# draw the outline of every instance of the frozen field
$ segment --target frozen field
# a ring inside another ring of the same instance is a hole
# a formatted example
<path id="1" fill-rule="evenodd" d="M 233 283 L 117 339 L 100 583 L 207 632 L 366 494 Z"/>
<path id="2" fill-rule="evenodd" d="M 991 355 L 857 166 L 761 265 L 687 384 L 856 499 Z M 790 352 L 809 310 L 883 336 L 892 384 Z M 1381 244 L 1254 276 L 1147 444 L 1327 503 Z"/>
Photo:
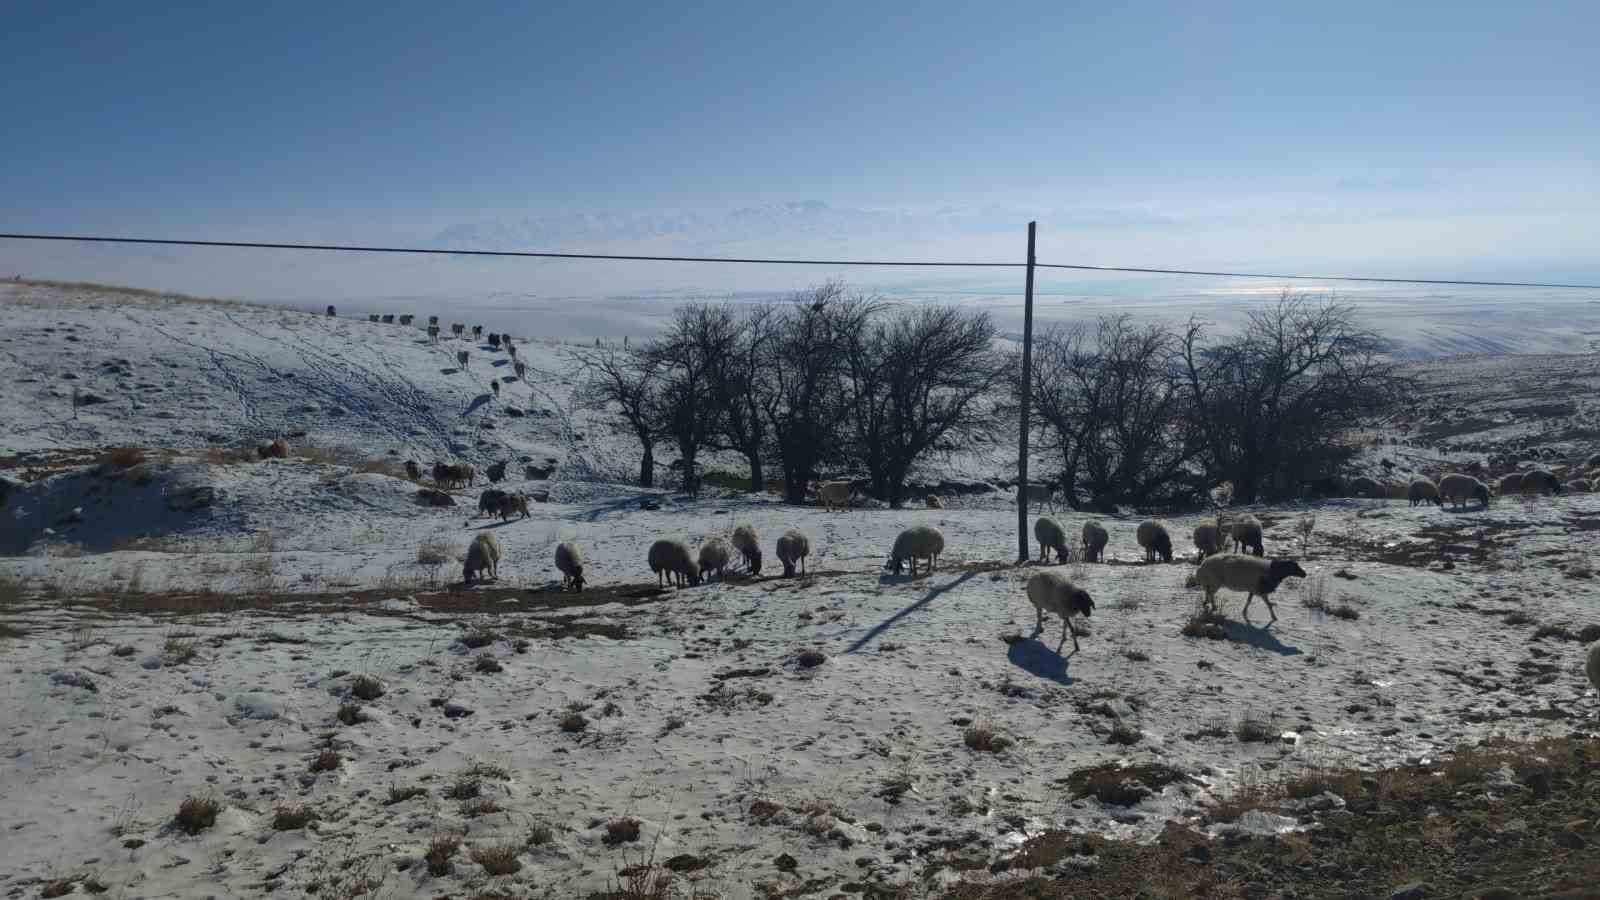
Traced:
<path id="1" fill-rule="evenodd" d="M 1298 555 L 1310 575 L 1275 594 L 1279 621 L 1227 594 L 1220 637 L 1183 636 L 1200 592 L 1187 588 L 1196 515 L 1168 519 L 1181 559 L 1146 565 L 1133 536 L 1139 517 L 1100 517 L 1112 534 L 1108 564 L 1065 566 L 1097 603 L 1077 654 L 1053 617 L 1039 636 L 1021 585 L 1034 566 L 1016 566 L 1014 496 L 1005 490 L 952 498 L 948 509 L 826 511 L 713 492 L 696 500 L 619 483 L 638 464 L 631 447 L 570 407 L 573 347 L 522 341 L 537 376 L 488 389 L 510 361 L 474 344 L 467 370 L 416 330 L 268 309 L 9 285 L 0 288 L 9 327 L 0 342 L 0 465 L 15 484 L 0 509 L 0 656 L 8 670 L 0 713 L 0 891 L 20 898 L 62 880 L 122 897 L 253 895 L 589 897 L 670 870 L 680 897 L 829 897 L 978 877 L 1046 827 L 1150 840 L 1173 818 L 1218 832 L 1204 815 L 1212 800 L 1283 769 L 1428 760 L 1481 737 L 1567 734 L 1594 721 L 1600 702 L 1582 675 L 1582 643 L 1600 636 L 1591 534 L 1600 527 L 1600 494 L 1506 499 L 1461 511 L 1365 499 L 1260 507 L 1269 555 Z M 1406 472 L 1536 443 L 1574 460 L 1600 449 L 1584 429 L 1600 383 L 1584 357 L 1434 362 L 1421 372 L 1432 394 L 1390 426 L 1416 443 L 1373 448 Z M 514 486 L 550 492 L 526 520 L 473 519 L 478 489 L 458 491 L 454 508 L 422 508 L 395 465 L 405 458 L 511 462 Z M 747 521 L 760 531 L 768 563 L 760 576 L 661 590 L 644 563 L 648 542 L 662 535 L 697 543 Z M 507 550 L 496 585 L 463 590 L 457 564 L 419 565 L 419 549 L 432 543 L 459 554 L 478 529 L 492 529 Z M 896 533 L 913 524 L 937 525 L 948 547 L 933 575 L 887 576 L 882 565 Z M 1173 773 L 1113 806 L 1083 788 L 1096 767 L 1161 765 Z M 589 591 L 563 595 L 551 556 L 558 541 L 575 540 L 588 556 Z M 811 536 L 807 577 L 783 579 L 771 546 L 787 527 Z M 187 796 L 217 800 L 216 823 L 192 836 L 172 823 Z M 255 463 L 234 452 L 283 434 L 300 455 Z M 151 448 L 130 468 L 96 466 L 105 447 Z M 1005 476 L 1003 448 L 960 473 L 969 479 Z M 1471 429 L 1450 430 L 1441 409 L 1472 402 Z M 446 867 L 426 857 L 453 837 L 461 843 Z M 550 478 L 527 481 L 522 467 L 555 464 Z M 1297 531 L 1303 515 L 1315 516 L 1308 548 Z M 1085 516 L 1056 511 L 1071 536 Z M 73 389 L 104 401 L 72 408 Z"/>

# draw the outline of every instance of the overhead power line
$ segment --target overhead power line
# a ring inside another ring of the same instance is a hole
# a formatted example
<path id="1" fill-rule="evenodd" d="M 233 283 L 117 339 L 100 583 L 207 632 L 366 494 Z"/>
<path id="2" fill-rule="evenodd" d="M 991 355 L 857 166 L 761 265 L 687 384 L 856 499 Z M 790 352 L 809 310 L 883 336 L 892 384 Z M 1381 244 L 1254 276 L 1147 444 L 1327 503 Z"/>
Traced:
<path id="1" fill-rule="evenodd" d="M 496 257 L 782 265 L 943 268 L 1026 268 L 1026 262 L 886 260 L 672 256 L 531 251 L 516 251 L 290 243 L 138 238 L 107 236 L 0 233 L 0 239 L 205 247 Z M 1036 262 L 1036 267 L 1081 271 L 1268 279 L 1434 285 L 1600 290 L 1600 285 L 1591 284 L 1335 275 L 1312 275 L 1196 270 L 1155 267 L 1104 266 Z"/>

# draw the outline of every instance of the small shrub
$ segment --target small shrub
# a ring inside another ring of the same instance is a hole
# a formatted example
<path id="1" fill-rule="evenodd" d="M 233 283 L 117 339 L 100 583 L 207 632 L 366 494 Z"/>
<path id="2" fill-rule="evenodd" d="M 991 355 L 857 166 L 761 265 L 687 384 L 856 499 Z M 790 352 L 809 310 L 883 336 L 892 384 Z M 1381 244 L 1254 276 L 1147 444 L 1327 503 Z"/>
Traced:
<path id="1" fill-rule="evenodd" d="M 521 866 L 518 856 L 523 848 L 515 843 L 506 843 L 488 847 L 474 849 L 471 853 L 471 858 L 481 866 L 487 874 L 494 876 L 514 874 L 520 870 Z"/>
<path id="2" fill-rule="evenodd" d="M 554 838 L 554 828 L 542 822 L 531 822 L 525 834 L 525 845 L 531 847 L 542 846 L 551 842 Z"/>
<path id="3" fill-rule="evenodd" d="M 574 710 L 569 710 L 562 715 L 559 721 L 559 726 L 563 732 L 572 733 L 582 732 L 588 726 L 588 721 L 581 713 Z"/>
<path id="4" fill-rule="evenodd" d="M 454 836 L 437 836 L 431 841 L 424 858 L 429 874 L 440 878 L 451 873 L 451 858 L 456 854 L 460 847 L 460 839 Z"/>
<path id="5" fill-rule="evenodd" d="M 1128 648 L 1123 650 L 1122 655 L 1131 662 L 1147 662 L 1150 658 L 1146 652 L 1137 648 Z"/>
<path id="6" fill-rule="evenodd" d="M 352 682 L 351 692 L 354 696 L 362 700 L 369 701 L 375 700 L 382 696 L 385 692 L 382 682 L 374 676 L 367 674 L 356 675 Z"/>
<path id="7" fill-rule="evenodd" d="M 195 835 L 208 828 L 212 827 L 221 808 L 221 803 L 214 798 L 189 796 L 181 802 L 174 822 L 175 826 L 187 834 Z"/>
<path id="8" fill-rule="evenodd" d="M 464 776 L 502 780 L 510 779 L 510 773 L 506 768 L 492 763 L 475 762 L 461 773 Z"/>
<path id="9" fill-rule="evenodd" d="M 625 817 L 609 821 L 605 826 L 606 834 L 604 840 L 608 845 L 615 846 L 622 843 L 637 841 L 640 835 L 641 825 L 640 820 L 630 817 Z"/>
<path id="10" fill-rule="evenodd" d="M 477 657 L 474 668 L 477 672 L 486 674 L 493 673 L 499 673 L 503 671 L 503 666 L 492 654 L 484 653 Z"/>
<path id="11" fill-rule="evenodd" d="M 462 636 L 461 641 L 465 646 L 471 649 L 479 649 L 487 646 L 501 639 L 500 634 L 494 630 L 480 627 L 468 631 Z"/>
<path id="12" fill-rule="evenodd" d="M 982 723 L 978 723 L 967 727 L 963 732 L 963 740 L 966 746 L 973 750 L 981 752 L 1000 752 L 1011 745 L 1011 740 L 1003 735 L 997 733 L 987 725 Z"/>
<path id="13" fill-rule="evenodd" d="M 814 650 L 805 650 L 800 653 L 797 658 L 798 664 L 803 668 L 813 668 L 824 663 L 827 657 L 821 652 Z"/>
<path id="14" fill-rule="evenodd" d="M 426 788 L 419 786 L 411 786 L 403 787 L 391 785 L 388 790 L 387 797 L 382 804 L 386 806 L 393 806 L 419 796 L 426 796 L 428 792 Z"/>
<path id="15" fill-rule="evenodd" d="M 1342 620 L 1351 621 L 1359 619 L 1360 615 L 1360 611 L 1345 601 L 1332 609 L 1332 615 Z"/>
<path id="16" fill-rule="evenodd" d="M 1108 736 L 1108 743 L 1129 746 L 1139 743 L 1142 739 L 1142 731 L 1134 725 L 1119 720 L 1113 726 Z"/>
<path id="17" fill-rule="evenodd" d="M 40 898 L 57 898 L 72 893 L 75 887 L 75 882 L 70 879 L 61 879 L 45 883 L 40 892 Z"/>
<path id="18" fill-rule="evenodd" d="M 272 826 L 277 831 L 302 829 L 308 824 L 319 819 L 318 815 L 312 807 L 303 804 L 296 806 L 280 806 L 275 809 Z"/>
<path id="19" fill-rule="evenodd" d="M 478 798 L 481 793 L 481 782 L 474 778 L 466 775 L 458 777 L 445 791 L 444 796 L 448 799 L 462 801 Z"/>
<path id="20" fill-rule="evenodd" d="M 1306 581 L 1302 591 L 1300 601 L 1302 606 L 1307 609 L 1320 612 L 1328 612 L 1328 606 L 1326 601 L 1327 581 L 1325 576 L 1319 574 Z"/>
<path id="21" fill-rule="evenodd" d="M 1271 717 L 1263 719 L 1251 711 L 1247 710 L 1234 726 L 1234 733 L 1240 742 L 1266 742 L 1274 739 L 1278 731 L 1275 718 Z"/>
<path id="22" fill-rule="evenodd" d="M 338 721 L 347 726 L 352 726 L 366 720 L 366 716 L 359 704 L 351 703 L 344 703 L 339 707 L 336 717 Z"/>
<path id="23" fill-rule="evenodd" d="M 492 798 L 480 797 L 475 799 L 464 801 L 458 806 L 461 816 L 468 818 L 472 818 L 504 811 Z"/>
<path id="24" fill-rule="evenodd" d="M 177 665 L 187 663 L 195 659 L 198 655 L 197 640 L 177 637 L 170 637 L 164 643 L 162 653 L 163 662 L 167 665 Z"/>
<path id="25" fill-rule="evenodd" d="M 310 765 L 309 772 L 318 773 L 328 771 L 334 771 L 340 768 L 342 764 L 342 756 L 335 750 L 327 747 L 319 752 Z"/>

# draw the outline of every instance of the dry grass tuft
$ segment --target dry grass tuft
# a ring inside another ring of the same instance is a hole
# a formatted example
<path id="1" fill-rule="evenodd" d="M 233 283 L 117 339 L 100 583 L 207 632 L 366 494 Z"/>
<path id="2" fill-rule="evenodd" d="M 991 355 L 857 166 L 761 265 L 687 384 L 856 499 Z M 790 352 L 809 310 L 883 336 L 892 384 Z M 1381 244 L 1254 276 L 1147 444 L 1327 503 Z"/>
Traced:
<path id="1" fill-rule="evenodd" d="M 1000 752 L 1011 746 L 1012 742 L 1010 738 L 998 733 L 985 723 L 976 723 L 963 730 L 963 741 L 968 748 L 981 752 Z"/>
<path id="2" fill-rule="evenodd" d="M 1239 720 L 1235 723 L 1234 733 L 1240 742 L 1266 742 L 1275 739 L 1279 732 L 1277 722 L 1274 716 L 1263 718 L 1257 713 L 1247 708 Z"/>
<path id="3" fill-rule="evenodd" d="M 503 811 L 502 807 L 492 798 L 480 797 L 474 799 L 461 802 L 458 808 L 461 815 L 466 818 L 474 818 Z"/>
<path id="4" fill-rule="evenodd" d="M 303 804 L 296 806 L 280 806 L 275 809 L 272 825 L 273 829 L 281 831 L 301 829 L 310 823 L 319 819 L 318 815 L 312 807 Z"/>
<path id="5" fill-rule="evenodd" d="M 581 732 L 587 728 L 588 720 L 579 712 L 575 710 L 567 710 L 559 720 L 559 725 L 562 731 L 569 733 L 576 733 Z"/>
<path id="6" fill-rule="evenodd" d="M 424 858 L 429 874 L 440 878 L 451 873 L 451 859 L 458 851 L 460 847 L 460 839 L 454 836 L 435 836 L 431 842 Z"/>
<path id="7" fill-rule="evenodd" d="M 368 719 L 359 704 L 351 703 L 344 703 L 339 707 L 336 717 L 338 721 L 347 726 L 352 726 Z"/>
<path id="8" fill-rule="evenodd" d="M 613 846 L 638 840 L 641 832 L 641 822 L 637 819 L 630 817 L 623 817 L 606 822 L 604 842 Z"/>
<path id="9" fill-rule="evenodd" d="M 1360 613 L 1358 609 L 1346 602 L 1342 602 L 1331 610 L 1333 616 L 1341 620 L 1352 621 L 1359 619 Z"/>
<path id="10" fill-rule="evenodd" d="M 181 802 L 174 822 L 175 826 L 187 834 L 195 835 L 215 824 L 216 818 L 222 807 L 220 802 L 214 798 L 189 796 Z"/>
<path id="11" fill-rule="evenodd" d="M 403 787 L 392 785 L 388 789 L 387 796 L 382 804 L 386 806 L 392 806 L 414 798 L 426 796 L 428 792 L 426 788 L 419 786 L 411 786 Z"/>
<path id="12" fill-rule="evenodd" d="M 491 654 L 486 652 L 477 657 L 474 666 L 475 670 L 479 673 L 489 674 L 490 673 L 499 673 L 503 671 L 503 665 Z"/>
<path id="13" fill-rule="evenodd" d="M 500 633 L 482 626 L 468 631 L 460 638 L 462 644 L 470 649 L 481 649 L 501 639 Z"/>
<path id="14" fill-rule="evenodd" d="M 478 798 L 481 793 L 481 782 L 476 778 L 469 775 L 461 775 L 445 790 L 444 795 L 447 799 L 462 801 Z"/>
<path id="15" fill-rule="evenodd" d="M 481 866 L 487 874 L 494 876 L 514 874 L 522 868 L 518 856 L 523 848 L 515 843 L 505 843 L 472 850 L 471 858 Z"/>
<path id="16" fill-rule="evenodd" d="M 325 748 L 315 757 L 309 767 L 309 772 L 316 773 L 338 770 L 342 765 L 342 757 L 335 749 Z"/>
<path id="17" fill-rule="evenodd" d="M 385 690 L 381 681 L 374 676 L 367 674 L 356 675 L 352 682 L 351 693 L 359 699 L 367 701 L 375 700 L 384 695 Z"/>

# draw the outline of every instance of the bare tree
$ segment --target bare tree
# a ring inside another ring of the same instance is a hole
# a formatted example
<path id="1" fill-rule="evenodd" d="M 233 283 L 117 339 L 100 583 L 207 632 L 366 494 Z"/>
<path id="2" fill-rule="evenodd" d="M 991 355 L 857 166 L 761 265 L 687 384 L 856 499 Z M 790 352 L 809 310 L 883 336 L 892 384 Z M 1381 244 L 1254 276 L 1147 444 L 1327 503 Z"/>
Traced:
<path id="1" fill-rule="evenodd" d="M 660 387 L 659 367 L 645 354 L 605 344 L 591 351 L 570 355 L 588 376 L 576 393 L 577 405 L 584 408 L 613 412 L 619 417 L 613 424 L 616 430 L 631 434 L 640 442 L 642 449 L 639 480 L 642 487 L 652 487 L 654 483 L 654 448 L 659 430 L 654 417 L 659 405 L 657 397 Z"/>
<path id="2" fill-rule="evenodd" d="M 677 448 L 685 490 L 697 494 L 699 487 L 697 463 L 700 450 L 716 446 L 714 437 L 722 432 L 726 412 L 716 391 L 720 370 L 737 345 L 738 327 L 735 318 L 725 307 L 696 304 L 677 309 L 663 336 L 648 343 L 640 352 L 656 370 L 660 388 L 654 392 L 651 417 L 658 436 L 670 441 Z"/>
<path id="3" fill-rule="evenodd" d="M 779 325 L 779 311 L 772 307 L 760 306 L 735 314 L 725 309 L 716 309 L 716 315 L 729 319 L 706 331 L 721 337 L 731 327 L 732 335 L 721 355 L 712 358 L 709 373 L 709 396 L 720 410 L 719 427 L 711 436 L 712 449 L 737 451 L 747 459 L 750 475 L 750 492 L 761 491 L 765 486 L 764 457 L 770 441 L 769 424 L 764 412 L 771 386 L 765 372 L 770 364 Z"/>
<path id="4" fill-rule="evenodd" d="M 844 380 L 846 411 L 854 450 L 872 480 L 874 492 L 898 509 L 903 501 L 905 479 L 914 464 L 932 450 L 964 447 L 987 421 L 980 402 L 1000 378 L 1001 370 L 992 347 L 996 332 L 987 313 L 970 313 L 951 307 L 923 307 L 894 314 L 878 313 L 866 326 L 845 337 L 846 374 Z"/>
<path id="5" fill-rule="evenodd" d="M 1303 478 L 1325 475 L 1353 451 L 1338 440 L 1341 433 L 1399 400 L 1413 386 L 1383 354 L 1386 344 L 1378 334 L 1360 326 L 1353 307 L 1327 299 L 1285 292 L 1274 306 L 1251 312 L 1243 333 L 1230 339 L 1208 344 L 1205 323 L 1191 320 L 1180 340 L 1180 359 L 1191 412 L 1204 421 L 1204 461 L 1211 479 L 1232 482 L 1235 499 L 1244 502 L 1291 492 Z"/>

